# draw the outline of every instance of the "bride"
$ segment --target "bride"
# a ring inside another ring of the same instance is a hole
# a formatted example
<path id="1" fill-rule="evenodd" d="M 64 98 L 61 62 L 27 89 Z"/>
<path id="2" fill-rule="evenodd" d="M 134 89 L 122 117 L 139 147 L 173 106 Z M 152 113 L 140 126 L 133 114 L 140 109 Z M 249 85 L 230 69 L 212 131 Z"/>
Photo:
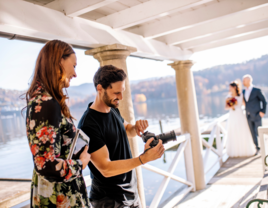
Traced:
<path id="1" fill-rule="evenodd" d="M 229 110 L 228 128 L 227 135 L 227 146 L 226 146 L 228 157 L 245 157 L 254 155 L 255 149 L 250 131 L 246 118 L 245 114 L 243 113 L 242 106 L 244 103 L 243 94 L 241 93 L 239 85 L 237 81 L 235 81 L 229 84 L 229 94 L 226 99 L 226 110 Z"/>

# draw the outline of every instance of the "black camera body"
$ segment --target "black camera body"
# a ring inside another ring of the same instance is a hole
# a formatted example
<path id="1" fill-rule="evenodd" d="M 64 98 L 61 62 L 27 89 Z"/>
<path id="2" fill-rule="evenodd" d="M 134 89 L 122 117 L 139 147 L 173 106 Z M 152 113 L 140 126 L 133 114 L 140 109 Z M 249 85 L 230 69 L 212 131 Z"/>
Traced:
<path id="1" fill-rule="evenodd" d="M 154 139 L 150 144 L 151 147 L 155 147 L 158 144 L 159 140 L 160 139 L 161 139 L 163 144 L 168 143 L 170 141 L 175 141 L 177 140 L 176 135 L 174 131 L 169 131 L 171 132 L 164 133 L 157 135 L 156 135 L 153 133 L 146 131 L 143 135 L 142 133 L 142 138 L 145 144 L 150 138 L 152 138 L 153 136 Z"/>

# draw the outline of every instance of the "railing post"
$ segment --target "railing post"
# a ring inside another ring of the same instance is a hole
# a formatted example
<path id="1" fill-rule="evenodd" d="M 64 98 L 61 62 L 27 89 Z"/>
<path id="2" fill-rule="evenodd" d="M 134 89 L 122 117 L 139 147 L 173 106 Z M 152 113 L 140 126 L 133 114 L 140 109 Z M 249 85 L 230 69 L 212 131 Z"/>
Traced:
<path id="1" fill-rule="evenodd" d="M 267 149 L 266 144 L 268 144 L 268 126 L 264 126 L 266 127 L 259 127 L 258 129 L 259 137 L 259 141 L 261 152 L 262 162 L 263 168 L 264 173 L 266 169 L 265 161 L 265 158 L 267 154 Z M 264 136 L 267 135 L 266 137 Z"/>
<path id="2" fill-rule="evenodd" d="M 196 191 L 195 181 L 194 170 L 193 161 L 192 152 L 191 141 L 190 134 L 187 134 L 186 136 L 188 141 L 184 151 L 184 156 L 186 172 L 187 181 L 191 182 L 193 184 L 193 188 L 192 191 Z"/>
<path id="3" fill-rule="evenodd" d="M 220 128 L 217 124 L 216 131 L 216 144 L 218 152 L 220 156 L 219 157 L 221 158 L 219 162 L 220 162 L 220 166 L 222 166 L 223 162 L 223 157 L 222 159 L 223 155 L 223 151 L 221 138 L 220 133 Z"/>

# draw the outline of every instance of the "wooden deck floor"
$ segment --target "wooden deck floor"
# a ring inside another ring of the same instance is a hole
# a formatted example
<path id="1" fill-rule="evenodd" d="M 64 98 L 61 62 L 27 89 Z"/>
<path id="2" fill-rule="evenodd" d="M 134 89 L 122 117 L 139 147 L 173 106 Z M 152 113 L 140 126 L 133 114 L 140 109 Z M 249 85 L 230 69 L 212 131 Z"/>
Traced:
<path id="1" fill-rule="evenodd" d="M 223 165 L 214 177 L 213 177 L 204 190 L 194 192 L 187 195 L 181 203 L 176 206 L 176 208 L 244 208 L 249 200 L 251 200 L 256 194 L 258 190 L 260 182 L 263 176 L 261 160 L 260 154 L 258 156 L 247 158 L 229 158 Z M 16 201 L 23 201 L 29 199 L 30 182 L 16 181 L 0 181 L 0 207 L 9 207 L 12 205 L 16 204 Z M 86 179 L 88 185 L 90 184 Z"/>
<path id="2" fill-rule="evenodd" d="M 255 197 L 259 187 L 260 182 L 264 174 L 262 170 L 261 155 L 248 158 L 229 158 L 222 166 L 215 176 L 213 177 L 204 190 L 198 191 L 191 193 L 185 197 L 183 201 L 176 206 L 176 208 L 244 208 L 247 204 L 248 201 Z"/>
<path id="3" fill-rule="evenodd" d="M 29 181 L 7 180 L 2 179 L 1 181 L 0 179 L 0 206 L 1 208 L 10 207 L 14 205 L 29 199 L 30 197 L 30 188 L 31 182 Z"/>

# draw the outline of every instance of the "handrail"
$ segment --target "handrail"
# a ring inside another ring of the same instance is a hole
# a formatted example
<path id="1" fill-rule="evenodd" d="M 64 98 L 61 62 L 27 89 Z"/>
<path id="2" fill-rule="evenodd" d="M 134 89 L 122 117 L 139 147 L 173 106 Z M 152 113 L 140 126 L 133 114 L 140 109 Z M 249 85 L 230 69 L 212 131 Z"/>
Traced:
<path id="1" fill-rule="evenodd" d="M 211 127 L 216 125 L 216 124 L 224 121 L 228 119 L 229 117 L 229 113 L 227 113 L 223 115 L 218 118 L 212 122 L 208 124 L 207 125 L 200 128 L 200 132 L 201 134 L 207 130 L 207 129 L 211 128 Z"/>

